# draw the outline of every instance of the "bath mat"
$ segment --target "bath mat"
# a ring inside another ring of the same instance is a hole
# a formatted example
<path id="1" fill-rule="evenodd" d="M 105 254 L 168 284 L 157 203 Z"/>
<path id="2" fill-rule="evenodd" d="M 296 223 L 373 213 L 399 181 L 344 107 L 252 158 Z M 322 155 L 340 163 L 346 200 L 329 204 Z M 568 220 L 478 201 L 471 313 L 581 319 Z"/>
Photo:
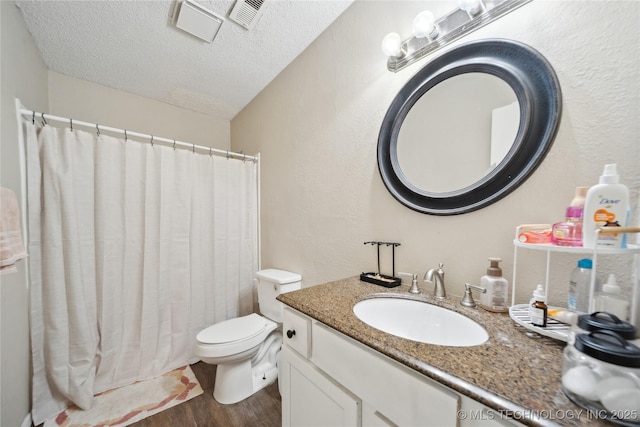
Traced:
<path id="1" fill-rule="evenodd" d="M 93 407 L 85 412 L 74 405 L 62 412 L 56 418 L 44 422 L 44 427 L 80 427 L 99 426 L 103 427 L 112 426 L 123 427 L 138 421 L 184 402 L 203 393 L 202 389 L 190 367 L 184 366 L 158 377 L 115 389 L 96 395 Z"/>

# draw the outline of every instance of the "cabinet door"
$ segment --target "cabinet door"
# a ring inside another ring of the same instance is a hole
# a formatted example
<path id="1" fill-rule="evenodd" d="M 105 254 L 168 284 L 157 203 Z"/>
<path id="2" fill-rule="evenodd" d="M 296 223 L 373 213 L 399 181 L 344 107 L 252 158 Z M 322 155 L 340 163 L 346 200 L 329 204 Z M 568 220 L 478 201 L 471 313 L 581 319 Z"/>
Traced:
<path id="1" fill-rule="evenodd" d="M 360 426 L 360 402 L 358 398 L 329 379 L 320 371 L 285 345 L 281 352 L 281 365 L 280 376 L 282 395 L 282 427 L 316 426 L 320 427 L 333 426 Z"/>
<path id="2" fill-rule="evenodd" d="M 313 350 L 311 360 L 321 370 L 354 393 L 369 407 L 373 408 L 373 412 L 363 409 L 363 426 L 365 417 L 375 425 L 392 425 L 430 427 L 456 426 L 458 421 L 456 416 L 459 408 L 459 397 L 455 392 L 342 334 L 315 320 L 312 324 L 312 346 Z"/>
<path id="3" fill-rule="evenodd" d="M 398 425 L 393 422 L 386 417 L 366 402 L 362 402 L 362 427 L 398 427 Z"/>

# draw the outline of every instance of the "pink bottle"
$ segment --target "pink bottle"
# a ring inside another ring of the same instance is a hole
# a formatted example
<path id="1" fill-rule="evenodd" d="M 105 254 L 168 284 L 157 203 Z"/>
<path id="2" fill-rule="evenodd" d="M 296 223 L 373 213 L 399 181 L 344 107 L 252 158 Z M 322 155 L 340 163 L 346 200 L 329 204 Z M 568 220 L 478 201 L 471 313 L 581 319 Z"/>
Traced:
<path id="1" fill-rule="evenodd" d="M 552 244 L 560 246 L 582 246 L 582 238 L 583 212 L 585 197 L 589 187 L 576 187 L 575 195 L 569 207 L 567 208 L 565 221 L 554 224 L 552 228 L 551 239 Z"/>

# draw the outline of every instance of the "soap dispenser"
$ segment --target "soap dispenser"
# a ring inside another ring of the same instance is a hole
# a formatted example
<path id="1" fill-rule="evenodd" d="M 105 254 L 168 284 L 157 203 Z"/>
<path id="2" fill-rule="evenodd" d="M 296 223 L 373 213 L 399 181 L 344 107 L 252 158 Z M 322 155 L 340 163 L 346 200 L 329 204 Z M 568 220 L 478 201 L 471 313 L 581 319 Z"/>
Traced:
<path id="1" fill-rule="evenodd" d="M 508 310 L 507 298 L 508 292 L 508 282 L 502 275 L 502 271 L 499 265 L 501 258 L 489 258 L 490 265 L 485 276 L 482 276 L 480 282 L 482 287 L 486 289 L 486 292 L 481 294 L 480 303 L 480 307 L 488 311 L 495 312 L 507 312 Z"/>

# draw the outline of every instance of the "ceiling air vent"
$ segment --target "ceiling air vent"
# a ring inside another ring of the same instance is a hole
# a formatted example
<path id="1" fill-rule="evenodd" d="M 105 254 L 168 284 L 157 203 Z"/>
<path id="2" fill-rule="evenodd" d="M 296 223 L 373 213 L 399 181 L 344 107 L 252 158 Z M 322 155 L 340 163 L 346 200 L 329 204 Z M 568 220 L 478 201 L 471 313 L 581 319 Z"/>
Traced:
<path id="1" fill-rule="evenodd" d="M 229 18 L 246 29 L 250 29 L 254 26 L 262 12 L 262 7 L 266 0 L 237 0 L 237 1 L 230 13 Z"/>
<path id="2" fill-rule="evenodd" d="M 182 30 L 208 42 L 212 42 L 216 36 L 220 27 L 225 20 L 208 9 L 190 0 L 186 0 L 181 3 L 176 20 L 176 26 Z"/>

